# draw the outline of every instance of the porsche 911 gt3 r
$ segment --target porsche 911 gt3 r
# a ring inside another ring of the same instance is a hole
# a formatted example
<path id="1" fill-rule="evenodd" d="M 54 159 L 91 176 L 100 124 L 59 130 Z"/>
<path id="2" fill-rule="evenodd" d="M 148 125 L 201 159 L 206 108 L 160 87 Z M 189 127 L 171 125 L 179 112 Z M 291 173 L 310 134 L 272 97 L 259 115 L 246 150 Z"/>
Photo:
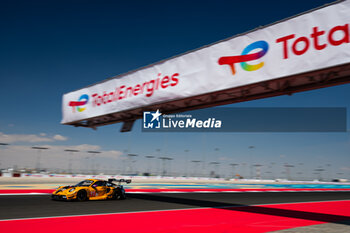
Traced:
<path id="1" fill-rule="evenodd" d="M 121 200 L 126 198 L 124 187 L 120 184 L 123 182 L 127 183 L 131 183 L 131 180 L 117 179 L 108 179 L 108 181 L 97 179 L 86 179 L 73 186 L 61 186 L 52 193 L 51 198 L 54 200 L 76 200 L 80 201 L 95 200 L 102 200 L 106 199 Z M 112 182 L 119 182 L 116 184 Z"/>

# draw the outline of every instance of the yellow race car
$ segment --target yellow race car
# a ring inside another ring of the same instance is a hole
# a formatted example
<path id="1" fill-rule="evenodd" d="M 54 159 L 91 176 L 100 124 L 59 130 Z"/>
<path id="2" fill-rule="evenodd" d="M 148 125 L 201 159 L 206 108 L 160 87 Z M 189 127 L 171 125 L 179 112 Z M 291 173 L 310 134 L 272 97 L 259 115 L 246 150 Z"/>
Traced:
<path id="1" fill-rule="evenodd" d="M 51 198 L 53 200 L 75 200 L 79 201 L 96 200 L 102 200 L 106 199 L 121 200 L 126 198 L 124 187 L 120 183 L 124 182 L 128 184 L 131 183 L 131 180 L 119 179 L 108 179 L 108 181 L 97 179 L 86 179 L 73 186 L 60 186 L 52 193 Z M 112 182 L 119 182 L 116 184 Z"/>

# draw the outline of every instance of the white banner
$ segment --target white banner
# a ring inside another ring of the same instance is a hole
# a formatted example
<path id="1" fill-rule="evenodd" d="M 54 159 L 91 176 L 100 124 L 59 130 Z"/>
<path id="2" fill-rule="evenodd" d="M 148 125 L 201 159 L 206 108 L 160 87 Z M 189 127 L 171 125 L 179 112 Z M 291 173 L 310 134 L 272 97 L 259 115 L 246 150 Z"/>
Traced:
<path id="1" fill-rule="evenodd" d="M 118 76 L 98 84 L 63 95 L 63 125 L 69 123 L 103 115 L 189 97 L 246 85 L 267 80 L 275 79 L 314 70 L 350 63 L 350 37 L 349 33 L 350 15 L 350 1 L 348 0 L 304 14 L 268 27 L 256 30 L 250 33 L 237 37 L 191 52 L 137 71 L 124 76 Z"/>

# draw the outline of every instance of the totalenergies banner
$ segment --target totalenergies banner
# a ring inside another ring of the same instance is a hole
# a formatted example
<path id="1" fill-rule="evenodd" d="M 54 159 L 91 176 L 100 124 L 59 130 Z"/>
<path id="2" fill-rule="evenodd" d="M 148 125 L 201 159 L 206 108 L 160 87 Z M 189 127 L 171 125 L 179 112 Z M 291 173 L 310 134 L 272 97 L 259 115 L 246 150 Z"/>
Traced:
<path id="1" fill-rule="evenodd" d="M 350 63 L 350 1 L 343 1 L 290 19 L 267 27 L 255 30 L 242 36 L 234 37 L 219 43 L 167 60 L 146 68 L 107 80 L 98 84 L 63 95 L 63 118 L 62 123 L 66 124 L 94 117 L 190 97 L 274 79 L 343 64 Z"/>

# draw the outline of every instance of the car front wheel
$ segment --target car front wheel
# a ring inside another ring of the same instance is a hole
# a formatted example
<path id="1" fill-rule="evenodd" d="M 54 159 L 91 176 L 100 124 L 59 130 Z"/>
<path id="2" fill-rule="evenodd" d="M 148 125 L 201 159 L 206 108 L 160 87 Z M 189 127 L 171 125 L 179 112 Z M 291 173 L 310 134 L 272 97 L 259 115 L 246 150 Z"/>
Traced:
<path id="1" fill-rule="evenodd" d="M 85 190 L 80 190 L 77 194 L 77 198 L 75 198 L 79 201 L 85 201 L 89 198 L 87 198 L 87 194 Z"/>

